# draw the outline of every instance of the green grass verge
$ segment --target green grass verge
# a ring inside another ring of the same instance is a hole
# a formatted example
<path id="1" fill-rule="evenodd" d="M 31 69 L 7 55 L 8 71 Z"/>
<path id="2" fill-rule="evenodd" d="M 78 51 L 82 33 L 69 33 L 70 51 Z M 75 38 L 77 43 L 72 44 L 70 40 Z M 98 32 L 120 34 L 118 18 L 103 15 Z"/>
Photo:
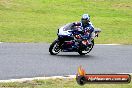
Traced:
<path id="1" fill-rule="evenodd" d="M 57 28 L 60 26 L 70 22 L 79 21 L 83 13 L 89 13 L 91 16 L 91 20 L 93 23 L 95 27 L 100 28 L 102 29 L 102 33 L 101 33 L 99 38 L 96 39 L 96 43 L 113 43 L 128 44 L 132 44 L 132 0 L 0 0 L 0 42 L 52 42 L 57 36 L 56 37 Z"/>
<path id="2" fill-rule="evenodd" d="M 2 87 L 3 88 L 132 88 L 132 83 L 126 84 L 84 84 L 86 85 L 81 86 L 77 84 L 75 79 L 54 79 L 50 80 L 37 80 L 29 81 L 21 83 L 16 82 L 12 83 L 0 83 L 0 88 Z"/>

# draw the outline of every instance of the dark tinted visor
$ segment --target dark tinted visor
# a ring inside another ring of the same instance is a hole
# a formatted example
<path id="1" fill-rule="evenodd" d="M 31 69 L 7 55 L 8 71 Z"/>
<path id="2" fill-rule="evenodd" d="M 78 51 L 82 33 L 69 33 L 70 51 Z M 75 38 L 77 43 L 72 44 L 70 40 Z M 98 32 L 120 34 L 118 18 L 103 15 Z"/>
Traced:
<path id="1" fill-rule="evenodd" d="M 86 19 L 82 19 L 82 23 L 84 24 L 88 24 L 89 20 Z"/>

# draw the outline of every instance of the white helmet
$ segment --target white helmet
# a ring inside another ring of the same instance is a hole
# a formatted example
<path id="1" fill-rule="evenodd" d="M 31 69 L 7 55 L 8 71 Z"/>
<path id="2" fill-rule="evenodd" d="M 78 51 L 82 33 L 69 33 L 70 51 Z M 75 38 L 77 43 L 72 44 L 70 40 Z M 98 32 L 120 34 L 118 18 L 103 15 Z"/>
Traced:
<path id="1" fill-rule="evenodd" d="M 82 19 L 86 20 L 90 20 L 90 16 L 87 14 L 83 14 L 82 17 Z"/>
<path id="2" fill-rule="evenodd" d="M 90 21 L 90 16 L 87 14 L 83 14 L 81 19 L 82 25 L 88 25 Z"/>

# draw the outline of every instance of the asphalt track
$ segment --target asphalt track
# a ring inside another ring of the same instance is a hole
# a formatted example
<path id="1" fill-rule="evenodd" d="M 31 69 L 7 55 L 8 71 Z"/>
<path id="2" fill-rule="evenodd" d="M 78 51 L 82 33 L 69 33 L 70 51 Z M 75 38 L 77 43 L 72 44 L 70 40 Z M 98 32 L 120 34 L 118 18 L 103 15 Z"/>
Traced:
<path id="1" fill-rule="evenodd" d="M 53 56 L 48 53 L 49 44 L 39 43 L 1 43 L 0 46 L 0 80 L 14 79 L 23 78 L 38 77 L 66 75 L 74 75 L 77 73 L 77 69 L 81 64 L 84 69 L 85 69 L 87 73 L 132 73 L 132 45 L 95 45 L 93 50 L 87 55 L 85 56 L 81 56 L 77 53 L 76 52 L 64 53 L 60 53 L 59 55 Z"/>

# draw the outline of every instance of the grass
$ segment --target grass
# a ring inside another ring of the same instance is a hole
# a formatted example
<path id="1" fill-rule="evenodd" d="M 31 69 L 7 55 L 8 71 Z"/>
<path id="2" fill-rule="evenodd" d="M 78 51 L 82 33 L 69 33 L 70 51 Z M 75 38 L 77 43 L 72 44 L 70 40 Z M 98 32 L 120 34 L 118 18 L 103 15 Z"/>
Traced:
<path id="1" fill-rule="evenodd" d="M 51 42 L 55 39 L 57 38 L 56 31 L 57 33 L 57 28 L 67 23 L 76 21 L 80 21 L 81 15 L 84 13 L 89 13 L 91 17 L 91 20 L 95 27 L 100 28 L 102 29 L 102 33 L 100 34 L 99 38 L 96 39 L 96 43 L 113 43 L 128 44 L 132 44 L 132 0 L 0 0 L 0 42 Z"/>
<path id="2" fill-rule="evenodd" d="M 47 79 L 49 80 L 37 80 L 29 81 L 21 83 L 19 82 L 5 83 L 0 83 L 0 88 L 130 88 L 132 87 L 132 83 L 126 84 L 86 84 L 82 86 L 81 86 L 77 84 L 75 79 L 49 79 L 51 80 Z"/>

